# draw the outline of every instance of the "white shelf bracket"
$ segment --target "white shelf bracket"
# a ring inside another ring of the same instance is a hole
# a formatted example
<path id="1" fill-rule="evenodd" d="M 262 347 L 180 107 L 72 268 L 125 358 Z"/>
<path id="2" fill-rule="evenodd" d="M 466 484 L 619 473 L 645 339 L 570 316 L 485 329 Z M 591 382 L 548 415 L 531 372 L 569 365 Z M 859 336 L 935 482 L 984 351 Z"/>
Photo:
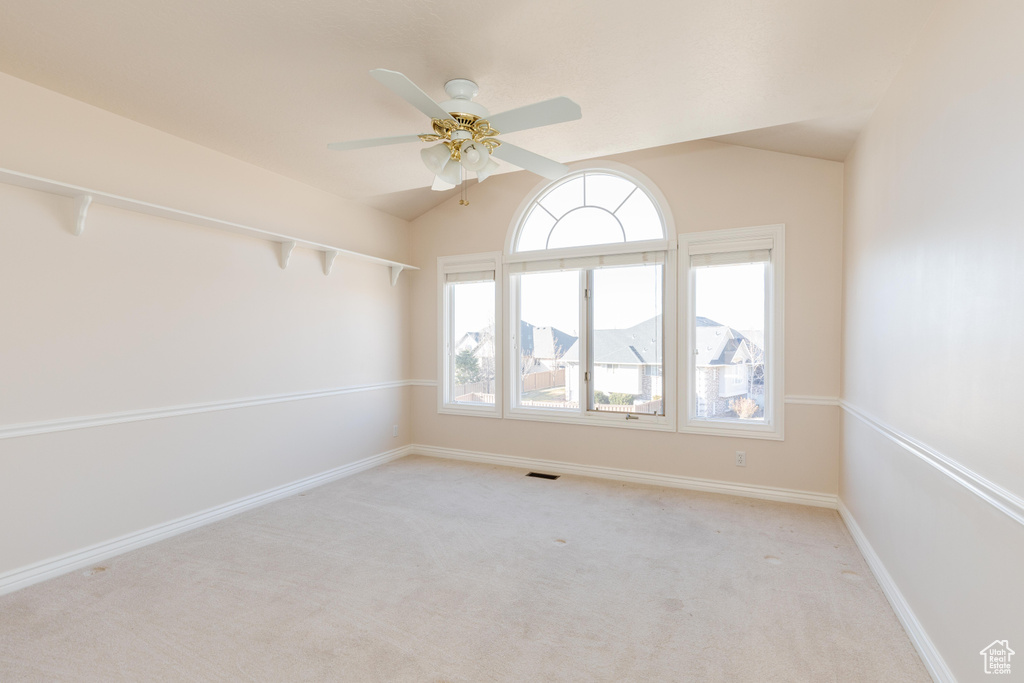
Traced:
<path id="1" fill-rule="evenodd" d="M 418 267 L 327 244 L 319 243 L 285 234 L 184 211 L 102 191 L 52 180 L 0 167 L 0 184 L 15 185 L 72 199 L 74 213 L 67 221 L 67 227 L 76 236 L 83 235 L 89 210 L 94 203 L 110 208 L 129 211 L 260 239 L 270 243 L 271 251 L 278 250 L 279 264 L 282 269 L 287 268 L 293 249 L 298 246 L 322 253 L 322 265 L 326 274 L 330 274 L 338 256 L 374 263 L 391 269 L 391 281 L 393 286 L 397 284 L 399 274 L 404 270 L 415 271 Z"/>
<path id="2" fill-rule="evenodd" d="M 84 230 L 88 210 L 92 202 L 92 195 L 79 195 L 75 197 L 75 217 L 74 236 L 81 236 Z"/>
<path id="3" fill-rule="evenodd" d="M 296 242 L 291 240 L 287 241 L 280 242 L 281 256 L 281 268 L 283 269 L 287 268 L 292 252 L 296 246 Z"/>
<path id="4" fill-rule="evenodd" d="M 339 252 L 335 250 L 326 250 L 322 252 L 323 256 L 323 267 L 325 275 L 329 275 L 332 271 L 335 260 Z"/>

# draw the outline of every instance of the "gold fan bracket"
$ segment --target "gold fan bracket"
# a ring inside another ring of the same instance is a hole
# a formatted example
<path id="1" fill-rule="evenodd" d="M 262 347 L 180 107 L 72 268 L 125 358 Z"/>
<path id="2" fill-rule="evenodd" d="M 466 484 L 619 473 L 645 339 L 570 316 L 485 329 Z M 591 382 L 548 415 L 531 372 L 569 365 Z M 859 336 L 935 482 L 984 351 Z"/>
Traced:
<path id="1" fill-rule="evenodd" d="M 424 142 L 435 142 L 440 141 L 448 147 L 454 160 L 460 160 L 460 147 L 463 140 L 452 140 L 452 134 L 456 131 L 464 131 L 468 133 L 473 141 L 483 145 L 490 153 L 502 143 L 495 138 L 500 132 L 493 128 L 486 120 L 474 115 L 453 112 L 450 119 L 432 119 L 432 126 L 434 133 L 419 135 L 419 139 Z"/>

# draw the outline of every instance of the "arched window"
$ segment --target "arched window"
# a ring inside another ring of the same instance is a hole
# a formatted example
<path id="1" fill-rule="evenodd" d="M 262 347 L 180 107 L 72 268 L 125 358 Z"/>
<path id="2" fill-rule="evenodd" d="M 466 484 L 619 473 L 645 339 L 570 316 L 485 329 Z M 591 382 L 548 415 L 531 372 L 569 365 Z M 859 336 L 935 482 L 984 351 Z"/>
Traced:
<path id="1" fill-rule="evenodd" d="M 516 227 L 511 252 L 526 252 L 598 245 L 609 245 L 666 239 L 666 224 L 663 214 L 649 192 L 632 179 L 620 173 L 602 169 L 578 171 L 545 187 L 529 204 Z"/>
<path id="2" fill-rule="evenodd" d="M 655 187 L 637 172 L 614 163 L 576 170 L 561 179 L 538 186 L 521 204 L 510 226 L 503 261 L 509 303 L 505 331 L 509 353 L 505 374 L 505 416 L 512 417 L 636 427 L 672 429 L 675 423 L 670 390 L 673 379 L 674 317 L 674 256 L 669 244 L 674 232 L 665 201 Z"/>

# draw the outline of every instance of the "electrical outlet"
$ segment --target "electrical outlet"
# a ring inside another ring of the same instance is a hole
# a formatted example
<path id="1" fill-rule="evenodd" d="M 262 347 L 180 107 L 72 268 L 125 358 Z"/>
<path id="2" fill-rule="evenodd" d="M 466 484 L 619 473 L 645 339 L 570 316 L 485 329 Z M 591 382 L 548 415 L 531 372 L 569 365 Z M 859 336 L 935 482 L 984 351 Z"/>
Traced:
<path id="1" fill-rule="evenodd" d="M 736 466 L 741 467 L 746 467 L 747 462 L 746 461 L 746 455 L 744 451 L 736 451 Z"/>
<path id="2" fill-rule="evenodd" d="M 398 425 L 393 425 L 392 430 L 392 437 L 398 437 Z"/>

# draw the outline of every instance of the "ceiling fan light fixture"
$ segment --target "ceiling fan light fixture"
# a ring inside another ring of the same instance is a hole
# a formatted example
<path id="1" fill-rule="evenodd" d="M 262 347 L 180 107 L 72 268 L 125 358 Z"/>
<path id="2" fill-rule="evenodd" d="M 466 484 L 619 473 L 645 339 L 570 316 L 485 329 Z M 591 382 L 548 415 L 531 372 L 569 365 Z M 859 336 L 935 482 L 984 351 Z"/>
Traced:
<path id="1" fill-rule="evenodd" d="M 487 162 L 481 170 L 476 171 L 478 182 L 482 182 L 497 171 L 500 167 L 500 165 L 488 156 L 487 158 Z"/>
<path id="2" fill-rule="evenodd" d="M 442 181 L 451 185 L 456 186 L 462 182 L 462 168 L 459 162 L 453 159 L 449 159 L 441 172 L 437 174 Z"/>
<path id="3" fill-rule="evenodd" d="M 486 146 L 478 142 L 472 140 L 468 140 L 463 142 L 460 148 L 460 157 L 462 165 L 469 171 L 474 172 L 478 172 L 485 168 L 490 160 L 490 151 Z"/>
<path id="4" fill-rule="evenodd" d="M 446 191 L 454 188 L 455 186 L 450 184 L 446 182 L 439 176 L 435 176 L 433 182 L 431 186 L 431 190 L 436 191 Z"/>
<path id="5" fill-rule="evenodd" d="M 446 166 L 452 159 L 451 151 L 445 143 L 441 143 L 421 150 L 420 154 L 423 161 L 428 170 L 439 176 L 444 170 Z"/>

